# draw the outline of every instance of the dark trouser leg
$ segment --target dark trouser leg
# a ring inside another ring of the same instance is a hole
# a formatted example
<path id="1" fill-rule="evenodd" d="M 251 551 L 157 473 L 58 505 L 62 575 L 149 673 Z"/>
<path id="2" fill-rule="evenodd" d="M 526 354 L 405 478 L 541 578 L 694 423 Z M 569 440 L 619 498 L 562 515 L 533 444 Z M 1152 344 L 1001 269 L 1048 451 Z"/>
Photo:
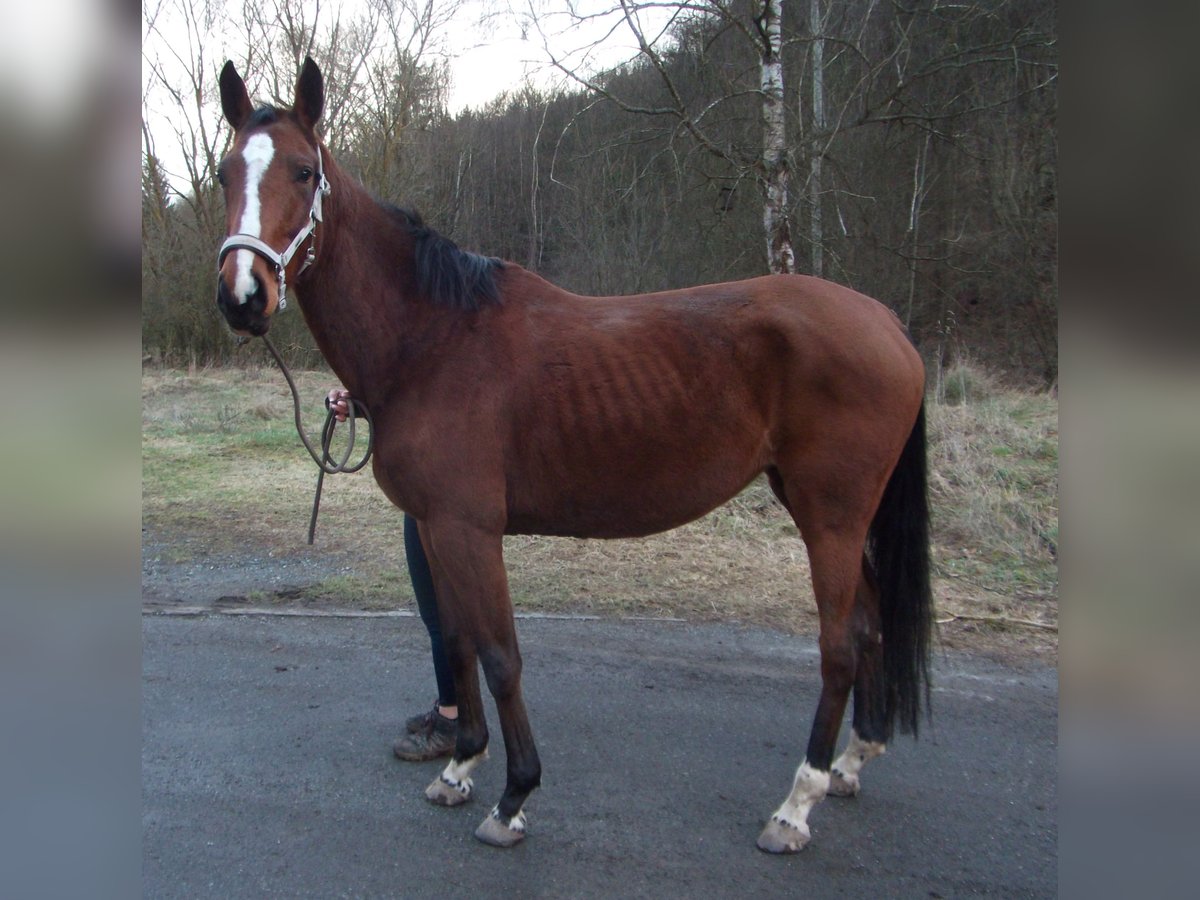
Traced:
<path id="1" fill-rule="evenodd" d="M 436 594 L 428 560 L 420 538 L 416 521 L 405 512 L 404 519 L 404 543 L 407 562 L 420 616 L 429 634 L 434 669 L 438 692 L 438 703 L 442 706 L 457 706 L 457 700 L 453 675 L 445 650 L 436 600 Z"/>

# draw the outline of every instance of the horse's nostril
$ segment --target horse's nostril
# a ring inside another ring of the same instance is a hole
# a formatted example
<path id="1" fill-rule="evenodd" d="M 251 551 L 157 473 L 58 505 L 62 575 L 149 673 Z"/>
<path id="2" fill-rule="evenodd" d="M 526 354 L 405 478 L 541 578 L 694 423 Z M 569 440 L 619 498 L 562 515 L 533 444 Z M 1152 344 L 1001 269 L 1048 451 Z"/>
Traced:
<path id="1" fill-rule="evenodd" d="M 246 299 L 253 309 L 260 312 L 265 308 L 266 302 L 266 294 L 263 283 L 257 274 L 252 274 L 252 284 L 251 291 L 247 294 Z"/>
<path id="2" fill-rule="evenodd" d="M 223 278 L 218 277 L 217 294 L 217 302 L 219 307 L 223 308 L 227 308 L 234 305 L 234 299 L 231 291 Z"/>

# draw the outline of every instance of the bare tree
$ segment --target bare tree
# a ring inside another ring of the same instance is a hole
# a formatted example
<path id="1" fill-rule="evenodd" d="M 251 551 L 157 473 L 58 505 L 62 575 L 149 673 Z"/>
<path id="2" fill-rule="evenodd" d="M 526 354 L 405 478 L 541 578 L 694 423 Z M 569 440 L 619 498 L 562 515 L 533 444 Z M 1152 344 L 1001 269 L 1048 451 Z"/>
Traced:
<path id="1" fill-rule="evenodd" d="M 812 38 L 811 90 L 812 130 L 818 142 L 825 137 L 824 45 L 821 35 L 824 27 L 819 0 L 809 0 L 809 25 Z M 809 232 L 811 259 L 811 274 L 822 278 L 824 270 L 823 258 L 824 242 L 823 228 L 822 177 L 824 149 L 815 141 L 810 153 L 809 195 L 810 199 L 810 225 Z"/>
<path id="2" fill-rule="evenodd" d="M 523 261 L 574 289 L 600 293 L 646 290 L 803 267 L 889 301 L 918 337 L 952 334 L 986 360 L 1055 376 L 1057 347 L 1055 76 L 1054 0 L 968 0 L 956 3 L 805 0 L 597 0 L 603 10 L 561 13 L 571 27 L 554 30 L 555 15 L 526 20 L 530 35 L 573 35 L 579 51 L 551 53 L 568 89 L 515 91 L 478 112 L 448 113 L 445 52 L 453 9 L 430 0 L 368 0 L 345 8 L 328 0 L 154 0 L 144 8 L 146 115 L 143 124 L 143 298 L 148 320 L 177 329 L 166 343 L 220 356 L 228 343 L 203 330 L 211 320 L 211 252 L 222 225 L 210 173 L 227 140 L 207 84 L 228 54 L 257 81 L 251 91 L 265 99 L 291 83 L 296 56 L 310 51 L 326 71 L 330 115 L 323 135 L 341 162 L 380 196 L 420 207 L 430 222 L 467 247 Z M 628 53 L 619 60 L 602 54 L 603 36 L 622 37 Z"/>
<path id="3" fill-rule="evenodd" d="M 745 15 L 746 6 L 730 0 L 681 0 L 664 3 L 657 0 L 618 0 L 617 6 L 589 15 L 572 12 L 572 28 L 579 29 L 606 17 L 619 18 L 637 43 L 639 60 L 657 74 L 662 90 L 662 102 L 649 104 L 617 92 L 596 73 L 588 73 L 582 60 L 569 60 L 556 53 L 543 32 L 543 45 L 550 63 L 574 81 L 626 111 L 670 121 L 672 136 L 685 136 L 700 149 L 731 167 L 737 179 L 749 176 L 760 185 L 763 198 L 763 226 L 767 268 L 773 272 L 793 272 L 795 265 L 789 222 L 789 193 L 790 165 L 787 140 L 782 25 L 784 0 L 755 0 L 753 17 Z M 714 22 L 719 30 L 741 34 L 758 60 L 758 81 L 752 82 L 746 72 L 730 80 L 725 91 L 709 99 L 693 99 L 674 68 L 679 25 Z M 747 96 L 757 97 L 760 110 L 760 138 L 756 146 L 734 143 L 716 134 L 709 124 L 718 109 Z"/>
<path id="4" fill-rule="evenodd" d="M 325 74 L 327 100 L 322 125 L 327 142 L 375 189 L 386 195 L 423 180 L 409 153 L 416 131 L 427 132 L 445 113 L 446 68 L 440 56 L 451 19 L 462 4 L 422 0 L 373 0 L 347 7 L 322 0 L 159 0 L 143 6 L 143 160 L 144 258 L 143 305 L 166 335 L 160 343 L 174 348 L 184 341 L 216 357 L 228 351 L 228 342 L 210 307 L 212 256 L 224 230 L 223 206 L 215 184 L 216 167 L 231 140 L 216 103 L 216 73 L 229 57 L 248 75 L 253 94 L 286 106 L 298 66 L 307 55 L 318 60 Z M 297 317 L 282 324 L 284 343 L 308 343 Z"/>
<path id="5" fill-rule="evenodd" d="M 220 5 L 209 0 L 165 0 L 157 5 L 144 7 L 143 28 L 143 63 L 147 77 L 143 97 L 143 143 L 147 155 L 153 152 L 156 132 L 169 132 L 173 159 L 181 169 L 165 169 L 166 181 L 183 186 L 174 192 L 177 199 L 189 205 L 198 225 L 206 235 L 216 237 L 221 226 L 210 188 L 227 136 L 212 113 L 216 71 L 211 58 L 211 44 L 214 34 L 222 25 L 223 11 Z M 156 94 L 166 108 L 151 122 L 145 118 L 150 93 Z M 162 170 L 162 156 L 156 156 L 156 165 Z"/>
<path id="6" fill-rule="evenodd" d="M 785 117 L 784 80 L 782 49 L 782 0 L 765 0 L 756 22 L 760 35 L 763 134 L 762 141 L 762 179 L 765 187 L 764 230 L 766 236 L 768 269 L 774 273 L 790 273 L 794 271 L 795 261 L 788 222 L 789 206 L 788 196 L 790 173 Z"/>

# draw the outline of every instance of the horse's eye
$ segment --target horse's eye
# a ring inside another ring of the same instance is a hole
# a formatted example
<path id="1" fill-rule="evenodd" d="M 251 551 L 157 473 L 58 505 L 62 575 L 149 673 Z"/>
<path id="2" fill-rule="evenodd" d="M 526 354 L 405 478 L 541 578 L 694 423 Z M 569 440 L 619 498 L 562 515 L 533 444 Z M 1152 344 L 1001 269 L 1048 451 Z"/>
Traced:
<path id="1" fill-rule="evenodd" d="M 222 187 L 226 187 L 226 179 L 223 171 L 218 169 L 216 174 L 216 178 L 218 182 Z"/>
<path id="2" fill-rule="evenodd" d="M 297 181 L 303 183 L 307 183 L 311 178 L 313 174 L 313 170 L 306 166 L 300 169 L 297 176 Z"/>

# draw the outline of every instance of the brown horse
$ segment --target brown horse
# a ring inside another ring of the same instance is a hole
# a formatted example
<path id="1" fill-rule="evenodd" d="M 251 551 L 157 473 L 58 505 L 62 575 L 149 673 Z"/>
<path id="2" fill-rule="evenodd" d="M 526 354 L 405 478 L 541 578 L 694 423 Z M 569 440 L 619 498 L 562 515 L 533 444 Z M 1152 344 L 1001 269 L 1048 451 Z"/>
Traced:
<path id="1" fill-rule="evenodd" d="M 293 109 L 253 108 L 240 75 L 227 63 L 219 78 L 223 112 L 236 133 L 232 149 L 220 165 L 230 237 L 220 251 L 217 301 L 229 325 L 238 333 L 264 334 L 290 280 L 306 321 L 336 375 L 373 414 L 376 429 L 375 478 L 389 499 L 416 519 L 429 558 L 460 707 L 460 725 L 453 759 L 425 793 L 432 802 L 454 807 L 470 798 L 470 772 L 485 758 L 488 738 L 478 676 L 480 664 L 498 710 L 507 756 L 507 788 L 475 834 L 485 842 L 508 847 L 524 838 L 524 801 L 540 781 L 540 765 L 521 692 L 521 663 L 502 553 L 502 535 L 520 533 L 613 538 L 641 536 L 681 526 L 729 500 L 763 471 L 806 542 L 819 614 L 822 688 L 808 747 L 790 794 L 766 824 L 757 845 L 770 852 L 796 852 L 809 840 L 808 812 L 827 793 L 854 795 L 863 763 L 883 752 L 895 724 L 914 733 L 928 689 L 929 584 L 922 362 L 895 316 L 878 302 L 829 282 L 803 276 L 777 276 L 636 296 L 595 298 L 568 293 L 518 265 L 463 252 L 412 214 L 377 202 L 339 168 L 315 133 L 325 98 L 321 71 L 308 59 L 299 75 Z M 840 723 L 853 687 L 853 728 L 847 750 L 833 759 Z"/>

